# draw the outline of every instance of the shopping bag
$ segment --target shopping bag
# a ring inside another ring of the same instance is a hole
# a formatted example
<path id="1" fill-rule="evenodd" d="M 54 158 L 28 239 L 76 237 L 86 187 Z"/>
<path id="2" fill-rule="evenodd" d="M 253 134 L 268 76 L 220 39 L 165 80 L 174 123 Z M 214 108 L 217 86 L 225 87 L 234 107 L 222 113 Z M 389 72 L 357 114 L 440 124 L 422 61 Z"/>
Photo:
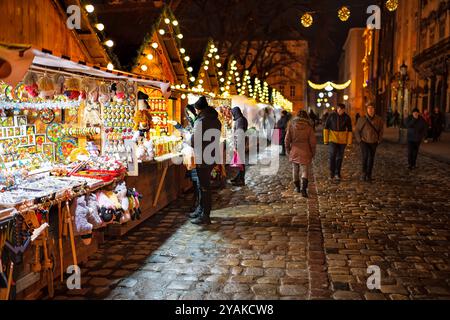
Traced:
<path id="1" fill-rule="evenodd" d="M 235 149 L 233 156 L 230 166 L 234 168 L 239 168 L 241 170 L 245 169 L 244 168 L 243 164 L 241 160 L 237 151 Z"/>
<path id="2" fill-rule="evenodd" d="M 194 149 L 190 146 L 185 145 L 182 150 L 183 159 L 183 163 L 186 167 L 188 171 L 190 171 L 196 168 L 195 157 Z"/>

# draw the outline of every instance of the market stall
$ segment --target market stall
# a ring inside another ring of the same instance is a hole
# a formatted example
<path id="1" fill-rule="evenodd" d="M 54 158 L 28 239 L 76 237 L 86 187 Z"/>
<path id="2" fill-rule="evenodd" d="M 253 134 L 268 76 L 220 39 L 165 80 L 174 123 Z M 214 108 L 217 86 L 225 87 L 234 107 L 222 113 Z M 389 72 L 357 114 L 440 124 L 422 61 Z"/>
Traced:
<path id="1" fill-rule="evenodd" d="M 154 79 L 82 64 L 25 46 L 3 46 L 2 57 L 14 68 L 14 72 L 0 83 L 0 293 L 0 299 L 25 298 L 36 294 L 41 289 L 47 286 L 49 295 L 53 296 L 53 281 L 57 278 L 62 282 L 68 266 L 76 266 L 97 250 L 98 244 L 102 242 L 105 234 L 120 235 L 126 232 L 174 200 L 188 183 L 184 184 L 185 168 L 172 159 L 179 157 L 180 138 L 173 135 L 166 121 L 173 116 L 173 104 L 162 96 L 166 83 Z"/>

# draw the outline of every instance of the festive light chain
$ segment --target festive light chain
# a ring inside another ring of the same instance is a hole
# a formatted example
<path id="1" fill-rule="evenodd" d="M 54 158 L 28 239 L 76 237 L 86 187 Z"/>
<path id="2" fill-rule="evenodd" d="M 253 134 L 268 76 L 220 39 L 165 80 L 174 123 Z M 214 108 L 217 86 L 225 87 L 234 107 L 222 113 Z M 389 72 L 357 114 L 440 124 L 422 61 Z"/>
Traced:
<path id="1" fill-rule="evenodd" d="M 39 110 L 48 109 L 75 109 L 79 107 L 80 103 L 79 101 L 62 101 L 40 102 L 12 102 L 0 101 L 0 109 L 10 110 L 17 109 L 35 109 Z"/>

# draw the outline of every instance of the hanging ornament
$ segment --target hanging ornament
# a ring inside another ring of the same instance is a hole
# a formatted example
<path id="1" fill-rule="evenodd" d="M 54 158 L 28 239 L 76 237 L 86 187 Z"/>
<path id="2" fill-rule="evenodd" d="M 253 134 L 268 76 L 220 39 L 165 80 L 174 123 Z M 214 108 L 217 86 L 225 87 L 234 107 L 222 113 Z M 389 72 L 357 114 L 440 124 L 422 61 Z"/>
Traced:
<path id="1" fill-rule="evenodd" d="M 348 7 L 344 6 L 339 9 L 338 14 L 339 19 L 344 22 L 347 21 L 350 17 L 351 13 Z"/>
<path id="2" fill-rule="evenodd" d="M 304 27 L 306 28 L 310 27 L 313 23 L 313 18 L 311 14 L 307 13 L 305 13 L 301 18 L 301 22 Z"/>
<path id="3" fill-rule="evenodd" d="M 393 12 L 393 11 L 397 10 L 398 6 L 398 0 L 389 0 L 387 1 L 386 2 L 386 7 L 389 11 Z"/>

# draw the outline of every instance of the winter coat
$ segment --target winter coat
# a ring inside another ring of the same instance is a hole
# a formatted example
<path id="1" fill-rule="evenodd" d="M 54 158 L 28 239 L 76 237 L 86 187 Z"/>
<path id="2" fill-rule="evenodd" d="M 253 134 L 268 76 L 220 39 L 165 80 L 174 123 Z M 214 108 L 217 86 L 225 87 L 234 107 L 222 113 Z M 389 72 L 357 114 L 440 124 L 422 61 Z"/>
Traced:
<path id="1" fill-rule="evenodd" d="M 288 125 L 289 119 L 287 115 L 286 116 L 282 116 L 278 121 L 276 125 L 276 127 L 277 129 L 286 130 Z"/>
<path id="2" fill-rule="evenodd" d="M 433 112 L 431 115 L 431 120 L 433 129 L 438 130 L 443 130 L 445 126 L 445 119 L 442 113 L 441 112 L 437 113 Z"/>
<path id="3" fill-rule="evenodd" d="M 242 129 L 245 133 L 248 129 L 248 121 L 244 116 L 242 113 L 241 109 L 238 107 L 236 107 L 232 109 L 232 113 L 234 122 L 234 132 L 235 132 L 240 129 L 241 131 Z"/>
<path id="4" fill-rule="evenodd" d="M 298 164 L 305 165 L 311 164 L 316 152 L 316 148 L 317 142 L 314 130 L 309 121 L 307 120 L 296 117 L 290 123 L 288 127 L 286 136 L 285 141 L 286 150 L 289 155 L 289 160 L 294 163 Z"/>
<path id="5" fill-rule="evenodd" d="M 345 112 L 341 117 L 337 112 L 333 112 L 335 113 L 330 114 L 326 122 L 323 135 L 325 144 L 332 143 L 350 145 L 352 144 L 352 122 L 350 117 Z"/>
<path id="6" fill-rule="evenodd" d="M 222 126 L 220 121 L 218 117 L 218 112 L 211 107 L 207 107 L 199 112 L 194 124 L 193 133 L 191 137 L 190 144 L 194 149 L 196 158 L 196 162 L 197 166 L 201 166 L 206 164 L 211 165 L 214 163 L 205 163 L 205 159 L 203 159 L 204 152 L 206 148 L 215 150 L 220 151 L 220 144 L 221 130 Z M 205 132 L 211 129 L 217 130 L 213 136 L 205 136 Z M 216 152 L 212 152 L 212 156 L 216 156 Z M 209 155 L 209 150 L 206 155 Z"/>
<path id="7" fill-rule="evenodd" d="M 415 119 L 412 115 L 405 119 L 405 126 L 407 129 L 407 141 L 409 142 L 413 142 L 417 143 L 422 141 L 426 134 L 428 129 L 428 127 L 425 121 L 420 115 L 418 119 Z"/>
<path id="8" fill-rule="evenodd" d="M 359 119 L 356 126 L 355 133 L 355 138 L 358 143 L 363 142 L 373 144 L 378 143 L 378 144 L 382 142 L 384 130 L 384 122 L 381 117 L 375 115 L 372 119 L 367 115 Z"/>

